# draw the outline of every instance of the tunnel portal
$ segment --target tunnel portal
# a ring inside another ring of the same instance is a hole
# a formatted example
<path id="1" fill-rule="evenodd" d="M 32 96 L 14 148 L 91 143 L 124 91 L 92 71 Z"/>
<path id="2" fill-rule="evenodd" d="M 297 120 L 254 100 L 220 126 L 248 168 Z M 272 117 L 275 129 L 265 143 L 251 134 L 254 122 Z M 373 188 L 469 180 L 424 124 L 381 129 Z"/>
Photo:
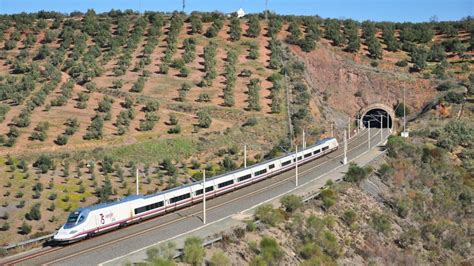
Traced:
<path id="1" fill-rule="evenodd" d="M 392 128 L 393 124 L 392 118 L 390 114 L 386 111 L 382 109 L 372 109 L 370 110 L 369 110 L 363 115 L 362 120 L 363 125 L 367 128 L 369 127 L 369 121 L 370 123 L 370 127 L 373 128 Z"/>

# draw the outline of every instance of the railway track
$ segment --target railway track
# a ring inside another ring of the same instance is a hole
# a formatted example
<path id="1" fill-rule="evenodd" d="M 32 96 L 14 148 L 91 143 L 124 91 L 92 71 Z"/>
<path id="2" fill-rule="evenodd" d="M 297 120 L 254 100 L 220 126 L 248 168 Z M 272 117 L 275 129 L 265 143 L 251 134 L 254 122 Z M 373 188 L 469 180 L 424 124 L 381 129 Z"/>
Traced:
<path id="1" fill-rule="evenodd" d="M 86 254 L 90 252 L 99 250 L 114 244 L 155 231 L 181 221 L 197 216 L 202 213 L 201 203 L 189 206 L 179 211 L 192 210 L 186 214 L 157 225 L 149 227 L 145 229 L 123 235 L 102 243 L 94 244 L 100 236 L 78 242 L 65 246 L 47 246 L 37 252 L 8 261 L 0 264 L 7 265 L 16 265 L 20 264 L 29 265 L 36 265 L 35 259 L 54 253 L 59 252 L 64 255 L 57 258 L 43 260 L 38 264 L 49 265 L 62 262 L 74 257 Z M 207 210 L 210 211 L 252 196 L 275 188 L 289 182 L 294 182 L 294 174 L 287 175 L 292 171 L 288 171 L 268 179 L 275 181 L 270 184 L 220 203 L 218 201 L 219 197 L 209 200 Z M 307 169 L 300 169 L 300 175 L 302 176 L 312 171 L 317 168 L 343 156 L 341 148 L 339 150 L 308 163 L 303 166 Z M 350 140 L 348 144 L 348 153 L 367 144 L 367 131 L 365 130 Z M 155 217 L 144 221 L 138 224 L 134 224 L 127 227 L 128 230 L 140 227 L 145 227 L 155 222 L 159 219 L 164 220 L 171 218 L 178 212 L 172 212 L 167 214 Z M 380 137 L 377 137 L 380 131 L 378 129 L 377 132 L 371 136 L 373 146 L 376 146 Z M 109 232 L 103 235 L 110 235 L 121 230 Z M 318 161 L 317 165 L 311 165 Z M 226 194 L 227 195 L 232 194 L 236 191 Z"/>

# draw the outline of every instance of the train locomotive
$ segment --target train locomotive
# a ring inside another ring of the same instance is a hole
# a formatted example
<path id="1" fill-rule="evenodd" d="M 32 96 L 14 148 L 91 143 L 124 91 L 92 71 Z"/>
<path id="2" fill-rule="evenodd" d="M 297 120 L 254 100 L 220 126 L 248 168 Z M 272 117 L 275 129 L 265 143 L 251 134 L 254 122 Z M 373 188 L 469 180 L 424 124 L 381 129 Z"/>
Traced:
<path id="1" fill-rule="evenodd" d="M 315 144 L 295 153 L 288 154 L 250 166 L 207 179 L 205 183 L 199 181 L 149 195 L 131 195 L 116 201 L 94 205 L 78 209 L 70 213 L 65 224 L 55 233 L 52 240 L 57 243 L 69 243 L 77 241 L 153 217 L 167 213 L 203 200 L 203 189 L 206 189 L 206 199 L 216 197 L 220 195 L 260 181 L 295 167 L 297 158 L 298 164 L 303 164 L 332 152 L 338 148 L 338 141 L 334 138 L 327 138 L 319 141 Z"/>

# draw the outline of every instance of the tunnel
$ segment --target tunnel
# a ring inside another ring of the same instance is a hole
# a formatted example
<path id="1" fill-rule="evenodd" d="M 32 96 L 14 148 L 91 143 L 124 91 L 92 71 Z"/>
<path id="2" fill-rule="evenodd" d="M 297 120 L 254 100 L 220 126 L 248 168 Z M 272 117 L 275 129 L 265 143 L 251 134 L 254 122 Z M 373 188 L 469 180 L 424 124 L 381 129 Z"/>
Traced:
<path id="1" fill-rule="evenodd" d="M 391 114 L 387 111 L 385 109 L 379 108 L 371 108 L 373 109 L 368 109 L 362 116 L 362 123 L 365 128 L 369 128 L 369 121 L 370 123 L 370 128 L 392 128 L 393 124 L 393 117 L 392 119 L 393 114 Z"/>

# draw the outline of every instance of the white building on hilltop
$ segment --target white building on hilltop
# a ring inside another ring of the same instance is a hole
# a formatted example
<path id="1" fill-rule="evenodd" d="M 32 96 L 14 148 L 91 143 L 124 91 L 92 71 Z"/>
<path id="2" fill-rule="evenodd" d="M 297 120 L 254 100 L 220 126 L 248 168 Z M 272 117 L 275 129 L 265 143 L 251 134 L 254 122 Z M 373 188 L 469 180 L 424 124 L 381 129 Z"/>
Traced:
<path id="1" fill-rule="evenodd" d="M 235 13 L 237 14 L 237 18 L 240 18 L 245 16 L 245 13 L 243 9 L 241 8 Z"/>

